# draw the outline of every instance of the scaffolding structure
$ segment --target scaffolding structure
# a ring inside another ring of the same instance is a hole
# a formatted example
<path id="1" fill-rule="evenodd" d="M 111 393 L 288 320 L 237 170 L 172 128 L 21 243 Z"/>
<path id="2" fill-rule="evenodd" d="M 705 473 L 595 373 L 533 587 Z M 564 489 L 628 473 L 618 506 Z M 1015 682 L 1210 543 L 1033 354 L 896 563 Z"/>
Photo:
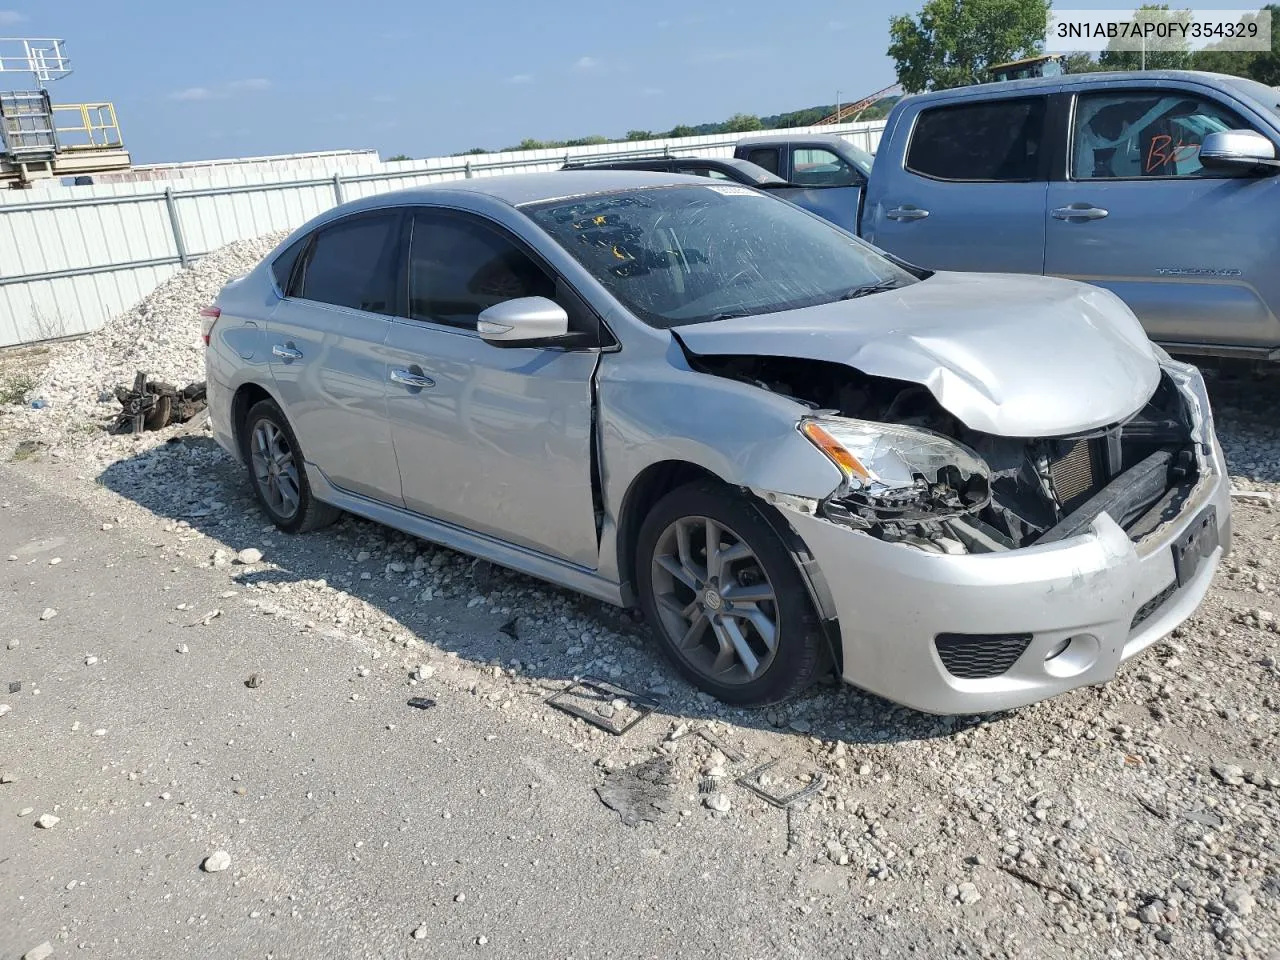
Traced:
<path id="1" fill-rule="evenodd" d="M 0 186 L 25 187 L 38 178 L 82 176 L 129 168 L 131 160 L 123 145 L 114 105 L 108 102 L 54 104 L 46 85 L 71 74 L 72 69 L 61 39 L 43 38 L 0 38 L 0 74 L 19 74 L 34 77 L 36 89 L 0 90 Z"/>

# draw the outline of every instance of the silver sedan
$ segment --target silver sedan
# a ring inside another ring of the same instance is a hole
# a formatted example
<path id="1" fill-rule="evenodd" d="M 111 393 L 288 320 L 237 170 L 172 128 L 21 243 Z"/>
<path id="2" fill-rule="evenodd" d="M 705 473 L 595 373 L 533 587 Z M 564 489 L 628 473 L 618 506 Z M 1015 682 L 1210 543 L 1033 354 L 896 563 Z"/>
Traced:
<path id="1" fill-rule="evenodd" d="M 1231 537 L 1225 470 L 1200 373 L 1153 347 L 1123 302 L 1102 289 L 1051 278 L 932 273 L 898 261 L 805 211 L 743 186 L 678 175 L 592 171 L 468 180 L 367 198 L 332 209 L 299 229 L 250 274 L 228 285 L 205 313 L 209 404 L 218 442 L 245 463 L 263 509 L 283 531 L 309 532 L 347 511 L 616 604 L 640 606 L 675 667 L 698 687 L 731 704 L 762 705 L 796 695 L 826 670 L 892 700 L 938 714 L 1006 709 L 1100 681 L 1189 616 L 1203 596 Z"/>

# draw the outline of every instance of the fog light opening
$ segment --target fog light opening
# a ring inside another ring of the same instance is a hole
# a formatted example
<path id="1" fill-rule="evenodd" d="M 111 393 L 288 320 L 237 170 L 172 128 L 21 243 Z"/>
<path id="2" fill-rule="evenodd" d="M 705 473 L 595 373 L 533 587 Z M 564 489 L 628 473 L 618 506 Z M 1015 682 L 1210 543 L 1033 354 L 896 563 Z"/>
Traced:
<path id="1" fill-rule="evenodd" d="M 1097 661 L 1101 648 L 1099 640 L 1091 634 L 1080 634 L 1066 638 L 1053 646 L 1046 654 L 1044 664 L 1045 671 L 1054 677 L 1065 678 L 1077 676 L 1089 670 Z"/>

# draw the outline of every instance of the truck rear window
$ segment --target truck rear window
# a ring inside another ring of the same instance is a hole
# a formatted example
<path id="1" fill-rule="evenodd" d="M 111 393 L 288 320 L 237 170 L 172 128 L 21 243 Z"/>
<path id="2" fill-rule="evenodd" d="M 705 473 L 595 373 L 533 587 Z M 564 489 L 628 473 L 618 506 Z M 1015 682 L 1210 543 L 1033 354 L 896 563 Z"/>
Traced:
<path id="1" fill-rule="evenodd" d="M 923 110 L 917 119 L 906 156 L 906 168 L 911 172 L 935 179 L 958 181 L 1003 181 L 1024 182 L 1040 179 L 1041 150 L 1044 138 L 1046 97 L 952 104 Z"/>

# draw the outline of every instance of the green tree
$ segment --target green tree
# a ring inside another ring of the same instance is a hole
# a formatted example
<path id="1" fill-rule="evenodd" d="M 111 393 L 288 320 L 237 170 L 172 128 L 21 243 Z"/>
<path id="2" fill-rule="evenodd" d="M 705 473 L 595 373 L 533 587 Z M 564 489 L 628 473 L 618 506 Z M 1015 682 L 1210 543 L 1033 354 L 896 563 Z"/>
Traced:
<path id="1" fill-rule="evenodd" d="M 1164 39 L 1154 37 L 1147 42 L 1145 50 L 1117 50 L 1115 40 L 1099 55 L 1098 62 L 1101 69 L 1131 71 L 1144 69 L 1151 70 L 1192 69 L 1194 56 L 1186 40 L 1177 34 Z M 1191 15 L 1189 10 L 1171 10 L 1167 4 L 1143 4 L 1136 12 L 1131 22 L 1148 23 L 1172 22 L 1177 23 L 1189 23 Z"/>
<path id="2" fill-rule="evenodd" d="M 624 139 L 628 141 L 643 141 L 658 138 L 652 131 L 644 130 L 628 130 Z"/>
<path id="3" fill-rule="evenodd" d="M 764 129 L 759 116 L 737 113 L 723 124 L 723 132 L 749 132 Z"/>
<path id="4" fill-rule="evenodd" d="M 666 138 L 681 138 L 694 136 L 695 132 L 693 127 L 686 124 L 678 124 L 664 135 Z"/>
<path id="5" fill-rule="evenodd" d="M 1050 5 L 1049 0 L 927 0 L 917 16 L 895 16 L 890 19 L 890 45 L 887 54 L 895 60 L 897 79 L 908 93 L 955 87 L 985 81 L 987 68 L 994 64 L 1037 53 L 1046 32 Z"/>
<path id="6" fill-rule="evenodd" d="M 1096 72 L 1105 69 L 1089 52 L 1075 52 L 1066 56 L 1063 64 L 1064 72 L 1070 74 Z"/>
<path id="7" fill-rule="evenodd" d="M 412 159 L 409 155 L 401 153 L 387 158 L 387 162 L 407 161 Z"/>
<path id="8" fill-rule="evenodd" d="M 1272 86 L 1280 85 L 1280 4 L 1270 4 L 1262 10 L 1270 11 L 1272 20 L 1271 50 L 1267 51 L 1228 51 L 1219 49 L 1213 44 L 1194 54 L 1194 65 L 1196 69 L 1247 77 Z M 1251 21 L 1254 17 L 1245 17 L 1244 22 Z"/>

